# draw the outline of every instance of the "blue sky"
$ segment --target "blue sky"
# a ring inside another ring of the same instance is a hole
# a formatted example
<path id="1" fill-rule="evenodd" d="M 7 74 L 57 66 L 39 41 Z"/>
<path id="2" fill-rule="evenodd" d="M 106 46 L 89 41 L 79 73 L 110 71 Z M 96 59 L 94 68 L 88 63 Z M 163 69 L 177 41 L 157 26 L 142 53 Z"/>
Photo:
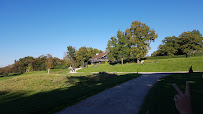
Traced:
<path id="1" fill-rule="evenodd" d="M 158 46 L 165 37 L 174 35 L 177 36 L 186 31 L 191 31 L 194 29 L 200 30 L 201 34 L 203 31 L 203 6 L 202 8 L 203 3 L 201 0 L 197 1 L 193 0 L 124 0 L 0 0 L 0 67 L 6 66 L 13 63 L 15 59 L 17 60 L 26 56 L 30 56 L 37 57 L 43 54 L 51 54 L 51 55 L 62 59 L 67 49 L 67 46 L 72 45 L 77 49 L 83 46 L 96 48 L 104 51 L 106 47 L 107 43 L 111 36 L 115 36 L 117 31 L 120 30 L 125 31 L 126 28 L 129 28 L 132 22 L 137 20 L 147 24 L 150 28 L 154 29 L 159 36 L 154 43 L 151 43 L 151 49 L 148 54 L 149 55 L 156 50 Z"/>

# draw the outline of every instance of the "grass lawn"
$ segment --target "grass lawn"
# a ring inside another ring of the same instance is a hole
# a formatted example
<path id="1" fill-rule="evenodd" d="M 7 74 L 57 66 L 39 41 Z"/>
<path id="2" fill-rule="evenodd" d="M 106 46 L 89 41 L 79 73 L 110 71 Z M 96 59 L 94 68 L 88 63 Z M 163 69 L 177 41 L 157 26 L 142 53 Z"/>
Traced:
<path id="1" fill-rule="evenodd" d="M 136 74 L 119 74 L 119 75 L 103 73 L 95 74 L 88 73 L 68 74 L 64 74 L 69 71 L 62 72 L 61 70 L 51 70 L 49 75 L 46 71 L 32 72 L 26 73 L 21 75 L 0 81 L 0 113 L 52 113 L 60 110 L 81 100 L 98 93 L 104 90 L 112 87 L 139 76 Z"/>
<path id="2" fill-rule="evenodd" d="M 0 77 L 0 81 L 8 80 L 9 79 L 14 78 L 10 76 L 8 77 Z"/>
<path id="3" fill-rule="evenodd" d="M 186 81 L 190 81 L 190 86 L 191 100 L 193 112 L 195 114 L 203 114 L 202 105 L 203 107 L 203 71 L 202 73 L 182 74 L 174 74 L 163 78 L 158 81 L 150 90 L 148 94 L 145 99 L 144 104 L 143 104 L 141 109 L 140 110 L 140 114 L 147 114 L 145 113 L 154 114 L 179 114 L 175 107 L 174 100 L 173 102 L 173 97 L 177 94 L 176 90 L 172 87 L 172 83 L 176 83 L 180 89 L 184 92 L 185 90 L 185 83 Z"/>
<path id="4" fill-rule="evenodd" d="M 155 63 L 156 60 L 145 60 L 145 64 L 144 65 L 133 63 L 128 63 L 123 65 L 123 66 L 120 64 L 113 65 L 107 64 L 100 64 L 98 65 L 94 68 L 93 66 L 76 71 L 79 72 L 103 72 L 101 71 L 108 72 L 137 72 L 138 69 L 138 72 L 166 72 L 183 71 L 188 71 L 191 65 L 192 67 L 193 65 L 193 70 L 196 71 L 203 71 L 203 57 L 191 57 L 189 58 L 174 58 L 162 59 L 158 59 L 157 58 L 157 63 Z M 169 61 L 170 59 L 170 63 Z"/>

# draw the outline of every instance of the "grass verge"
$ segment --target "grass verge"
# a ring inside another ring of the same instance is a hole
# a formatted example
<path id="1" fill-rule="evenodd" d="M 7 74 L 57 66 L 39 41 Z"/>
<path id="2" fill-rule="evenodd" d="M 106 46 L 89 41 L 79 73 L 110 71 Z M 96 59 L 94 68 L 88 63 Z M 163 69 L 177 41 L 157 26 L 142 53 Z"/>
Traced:
<path id="1" fill-rule="evenodd" d="M 192 73 L 190 74 L 175 74 L 168 76 L 165 77 L 159 80 L 150 90 L 147 96 L 146 97 L 144 102 L 141 108 L 139 113 L 142 114 L 147 114 L 145 113 L 154 114 L 179 114 L 175 107 L 174 100 L 173 102 L 173 97 L 177 94 L 176 90 L 172 87 L 172 83 L 176 83 L 180 89 L 184 92 L 185 90 L 185 83 L 186 81 L 190 81 L 190 86 L 191 100 L 193 112 L 195 114 L 202 114 L 203 112 L 202 108 L 203 104 L 203 97 L 202 99 L 203 93 L 203 73 Z"/>

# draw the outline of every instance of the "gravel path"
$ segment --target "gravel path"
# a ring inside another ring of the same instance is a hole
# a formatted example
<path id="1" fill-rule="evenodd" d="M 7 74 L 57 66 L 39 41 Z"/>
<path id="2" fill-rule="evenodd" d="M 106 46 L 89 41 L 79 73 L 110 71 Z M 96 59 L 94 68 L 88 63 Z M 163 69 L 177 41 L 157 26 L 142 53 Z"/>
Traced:
<path id="1" fill-rule="evenodd" d="M 98 94 L 88 98 L 87 99 L 82 101 L 75 105 L 66 108 L 60 112 L 57 113 L 59 114 L 138 114 L 139 110 L 140 107 L 144 100 L 145 96 L 146 96 L 148 91 L 157 80 L 164 76 L 169 75 L 169 73 L 143 73 L 143 75 L 137 78 L 124 83 L 104 91 Z"/>

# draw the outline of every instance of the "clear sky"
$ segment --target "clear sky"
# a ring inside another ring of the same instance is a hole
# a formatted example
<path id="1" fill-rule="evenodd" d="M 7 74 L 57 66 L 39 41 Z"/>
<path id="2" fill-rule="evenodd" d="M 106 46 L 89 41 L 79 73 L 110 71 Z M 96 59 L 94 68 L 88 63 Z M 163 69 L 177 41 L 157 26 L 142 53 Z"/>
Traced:
<path id="1" fill-rule="evenodd" d="M 67 49 L 67 46 L 72 45 L 77 49 L 83 46 L 96 48 L 104 51 L 106 47 L 107 43 L 111 36 L 115 36 L 117 31 L 120 30 L 125 31 L 126 28 L 129 28 L 132 22 L 137 20 L 147 24 L 150 28 L 154 29 L 159 36 L 154 43 L 151 43 L 151 49 L 148 54 L 149 55 L 156 50 L 158 46 L 165 37 L 174 35 L 177 36 L 186 31 L 191 31 L 194 29 L 200 30 L 203 34 L 203 2 L 195 0 L 0 0 L 0 67 L 6 66 L 9 64 L 13 64 L 15 59 L 17 60 L 26 56 L 30 56 L 37 57 L 43 54 L 51 54 L 51 55 L 62 59 Z"/>

